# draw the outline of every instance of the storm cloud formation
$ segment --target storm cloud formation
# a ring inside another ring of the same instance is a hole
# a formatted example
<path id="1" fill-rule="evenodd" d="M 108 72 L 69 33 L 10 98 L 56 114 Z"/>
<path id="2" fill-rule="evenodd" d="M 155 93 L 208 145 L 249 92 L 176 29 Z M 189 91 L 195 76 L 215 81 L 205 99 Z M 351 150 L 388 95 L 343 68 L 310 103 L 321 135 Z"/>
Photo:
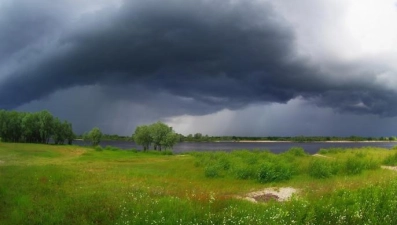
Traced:
<path id="1" fill-rule="evenodd" d="M 225 109 L 237 110 L 258 103 L 284 103 L 299 97 L 318 106 L 331 108 L 338 112 L 387 116 L 397 116 L 397 99 L 396 88 L 390 85 L 397 71 L 388 64 L 370 57 L 344 61 L 335 58 L 302 53 L 302 35 L 288 16 L 280 10 L 282 6 L 265 1 L 253 0 L 165 0 L 104 1 L 83 1 L 64 0 L 59 3 L 43 0 L 33 2 L 25 0 L 0 1 L 0 108 L 11 109 L 48 97 L 60 91 L 72 90 L 76 87 L 93 87 L 111 102 L 113 100 L 131 102 L 136 105 L 151 105 L 152 109 L 162 110 L 163 116 L 190 115 L 205 115 Z"/>

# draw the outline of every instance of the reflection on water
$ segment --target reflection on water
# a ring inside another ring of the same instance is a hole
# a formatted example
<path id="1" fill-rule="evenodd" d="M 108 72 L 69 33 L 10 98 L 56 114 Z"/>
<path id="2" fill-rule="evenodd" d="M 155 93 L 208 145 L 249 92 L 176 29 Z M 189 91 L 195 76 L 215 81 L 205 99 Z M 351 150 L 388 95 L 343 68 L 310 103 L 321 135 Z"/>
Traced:
<path id="1" fill-rule="evenodd" d="M 251 150 L 263 150 L 267 149 L 275 153 L 280 153 L 286 151 L 292 147 L 302 147 L 307 153 L 313 154 L 317 152 L 322 148 L 330 148 L 334 147 L 341 148 L 355 148 L 367 146 L 370 146 L 386 148 L 391 148 L 395 145 L 397 145 L 397 143 L 393 142 L 354 142 L 340 143 L 318 142 L 309 143 L 283 142 L 260 143 L 246 142 L 225 142 L 195 143 L 186 142 L 182 143 L 179 143 L 174 146 L 173 151 L 175 153 L 180 153 L 192 151 L 227 151 L 244 149 Z M 134 148 L 142 151 L 142 147 L 137 145 L 133 142 L 121 141 L 102 141 L 100 145 L 103 147 L 109 145 L 117 147 L 121 149 L 130 149 Z M 72 144 L 83 146 L 89 145 L 90 143 L 79 140 L 75 140 Z"/>

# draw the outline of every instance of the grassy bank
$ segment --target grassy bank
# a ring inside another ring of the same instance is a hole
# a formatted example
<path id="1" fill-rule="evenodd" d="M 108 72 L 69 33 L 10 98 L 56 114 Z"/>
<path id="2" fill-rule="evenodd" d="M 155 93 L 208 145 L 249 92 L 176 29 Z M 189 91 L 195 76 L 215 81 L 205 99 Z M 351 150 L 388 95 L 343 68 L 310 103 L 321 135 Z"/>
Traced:
<path id="1" fill-rule="evenodd" d="M 230 153 L 194 153 L 183 155 L 163 155 L 152 152 L 120 151 L 111 147 L 102 151 L 74 146 L 54 146 L 30 144 L 12 144 L 0 143 L 0 224 L 365 224 L 397 224 L 397 191 L 397 172 L 379 168 L 385 164 L 393 166 L 397 161 L 396 150 L 368 148 L 352 150 L 336 149 L 319 151 L 321 156 L 306 155 L 301 149 L 292 149 L 286 153 L 277 155 L 263 151 L 252 152 L 246 151 L 237 151 Z M 290 201 L 282 202 L 271 201 L 264 204 L 257 204 L 235 198 L 267 187 L 293 187 L 300 190 L 299 194 Z"/>

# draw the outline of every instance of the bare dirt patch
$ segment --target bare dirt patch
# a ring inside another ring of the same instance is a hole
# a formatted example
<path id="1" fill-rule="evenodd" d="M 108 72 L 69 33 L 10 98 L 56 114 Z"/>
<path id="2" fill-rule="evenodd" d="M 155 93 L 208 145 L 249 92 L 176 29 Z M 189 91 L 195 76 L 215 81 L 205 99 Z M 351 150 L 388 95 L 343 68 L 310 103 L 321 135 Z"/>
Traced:
<path id="1" fill-rule="evenodd" d="M 386 169 L 390 170 L 397 171 L 397 166 L 381 166 L 382 169 Z"/>
<path id="2" fill-rule="evenodd" d="M 4 161 L 0 160 L 0 164 L 6 163 Z"/>
<path id="3" fill-rule="evenodd" d="M 314 154 L 311 156 L 315 157 L 326 158 L 331 158 L 333 157 L 326 156 L 319 154 Z"/>
<path id="4" fill-rule="evenodd" d="M 281 202 L 284 201 L 288 201 L 294 194 L 298 193 L 298 190 L 294 188 L 290 187 L 283 187 L 281 188 L 267 188 L 263 190 L 249 193 L 244 196 L 240 196 L 239 198 L 247 200 L 256 203 L 272 201 L 277 201 Z"/>

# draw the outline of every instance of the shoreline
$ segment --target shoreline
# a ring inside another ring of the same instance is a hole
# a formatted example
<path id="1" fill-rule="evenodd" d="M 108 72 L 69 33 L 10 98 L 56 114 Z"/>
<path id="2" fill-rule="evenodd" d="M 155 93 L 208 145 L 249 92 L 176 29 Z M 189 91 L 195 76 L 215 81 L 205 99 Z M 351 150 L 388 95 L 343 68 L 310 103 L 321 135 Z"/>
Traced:
<path id="1" fill-rule="evenodd" d="M 397 144 L 397 141 L 350 141 L 346 140 L 338 141 L 305 141 L 301 142 L 297 141 L 279 141 L 261 140 L 239 140 L 241 141 L 236 141 L 234 142 L 249 143 L 389 143 L 396 142 Z"/>

